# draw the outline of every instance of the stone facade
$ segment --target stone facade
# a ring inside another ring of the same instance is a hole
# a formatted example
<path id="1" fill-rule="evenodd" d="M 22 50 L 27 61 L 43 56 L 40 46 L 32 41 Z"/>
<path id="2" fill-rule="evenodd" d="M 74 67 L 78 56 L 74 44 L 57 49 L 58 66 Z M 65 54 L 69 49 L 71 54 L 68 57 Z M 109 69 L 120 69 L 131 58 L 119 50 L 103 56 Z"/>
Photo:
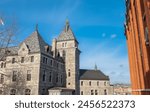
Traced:
<path id="1" fill-rule="evenodd" d="M 114 87 L 114 95 L 131 95 L 132 90 L 130 85 L 124 84 L 115 84 Z"/>
<path id="2" fill-rule="evenodd" d="M 97 66 L 94 70 L 81 69 L 80 72 L 80 95 L 112 95 L 113 93 L 113 86 L 110 85 L 110 82 L 109 77 L 104 74 L 104 73 L 99 70 L 97 70 Z"/>
<path id="3" fill-rule="evenodd" d="M 126 0 L 126 15 L 125 32 L 128 48 L 129 59 L 130 69 L 130 73 L 132 90 L 132 94 L 139 95 L 150 94 L 150 52 L 150 35 L 149 37 L 150 31 L 150 0 Z"/>
<path id="4" fill-rule="evenodd" d="M 80 95 L 112 95 L 113 93 L 113 86 L 111 86 L 109 81 L 101 80 L 80 80 Z"/>
<path id="5" fill-rule="evenodd" d="M 113 90 L 109 83 L 109 78 L 102 73 L 98 71 L 100 73 L 96 75 L 96 79 L 90 78 L 92 79 L 84 80 L 83 77 L 84 75 L 80 72 L 83 71 L 79 69 L 80 65 L 80 51 L 78 47 L 78 42 L 71 29 L 68 21 L 67 21 L 64 29 L 56 39 L 53 39 L 52 46 L 51 46 L 45 42 L 39 33 L 37 29 L 18 46 L 14 47 L 9 47 L 7 50 L 7 56 L 1 59 L 0 64 L 0 94 L 12 94 L 12 95 L 16 94 L 21 95 L 52 95 L 57 94 L 61 95 L 68 94 L 66 95 L 75 94 L 79 94 L 83 91 L 83 93 L 89 95 L 91 90 L 92 89 L 98 92 L 98 95 L 103 94 L 111 94 Z M 6 49 L 3 49 L 0 53 L 0 57 L 2 57 Z M 89 80 L 91 80 L 92 86 L 88 86 Z M 83 81 L 84 86 L 79 84 Z M 96 86 L 98 81 L 100 85 Z M 91 76 L 94 76 L 92 72 Z M 103 83 L 107 83 L 104 86 Z"/>

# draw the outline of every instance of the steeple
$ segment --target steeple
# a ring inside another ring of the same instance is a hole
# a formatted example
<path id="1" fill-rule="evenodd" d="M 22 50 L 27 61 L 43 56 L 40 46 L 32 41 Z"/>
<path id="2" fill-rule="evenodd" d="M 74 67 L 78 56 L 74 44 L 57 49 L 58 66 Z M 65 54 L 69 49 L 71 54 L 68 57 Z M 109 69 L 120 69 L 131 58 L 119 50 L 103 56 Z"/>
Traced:
<path id="1" fill-rule="evenodd" d="M 38 31 L 38 24 L 36 24 L 35 29 L 35 31 Z"/>
<path id="2" fill-rule="evenodd" d="M 96 69 L 94 70 L 97 70 L 97 66 L 96 63 L 94 68 Z"/>
<path id="3" fill-rule="evenodd" d="M 66 18 L 66 22 L 65 31 L 67 32 L 70 26 L 69 24 L 69 20 L 67 19 Z"/>

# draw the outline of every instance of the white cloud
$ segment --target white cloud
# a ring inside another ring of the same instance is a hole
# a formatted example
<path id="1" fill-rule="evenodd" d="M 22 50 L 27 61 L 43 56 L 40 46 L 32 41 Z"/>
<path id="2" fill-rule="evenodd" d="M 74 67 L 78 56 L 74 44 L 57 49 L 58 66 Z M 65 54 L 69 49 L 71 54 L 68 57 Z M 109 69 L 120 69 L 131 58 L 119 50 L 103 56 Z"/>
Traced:
<path id="1" fill-rule="evenodd" d="M 117 37 L 117 35 L 115 34 L 113 34 L 110 36 L 112 39 Z"/>

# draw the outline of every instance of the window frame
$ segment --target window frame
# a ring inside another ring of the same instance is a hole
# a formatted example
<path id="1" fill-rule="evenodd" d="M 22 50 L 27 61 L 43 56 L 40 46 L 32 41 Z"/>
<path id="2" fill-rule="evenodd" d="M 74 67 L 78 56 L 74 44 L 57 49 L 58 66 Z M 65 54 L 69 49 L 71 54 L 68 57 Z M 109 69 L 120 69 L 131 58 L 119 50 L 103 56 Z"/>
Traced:
<path id="1" fill-rule="evenodd" d="M 27 81 L 31 81 L 31 70 L 27 70 Z"/>

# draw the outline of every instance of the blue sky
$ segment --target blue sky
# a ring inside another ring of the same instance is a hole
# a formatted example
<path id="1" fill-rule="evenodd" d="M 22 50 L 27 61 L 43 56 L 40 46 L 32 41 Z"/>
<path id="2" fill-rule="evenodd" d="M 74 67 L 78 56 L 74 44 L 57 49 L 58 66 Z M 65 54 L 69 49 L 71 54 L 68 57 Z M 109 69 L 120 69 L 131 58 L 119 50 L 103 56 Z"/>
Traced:
<path id="1" fill-rule="evenodd" d="M 34 31 L 36 23 L 39 27 L 39 31 L 43 37 L 46 42 L 50 44 L 53 38 L 57 37 L 64 27 L 66 19 L 68 18 L 72 29 L 74 33 L 80 44 L 79 46 L 81 51 L 82 51 L 81 55 L 80 64 L 81 68 L 93 69 L 96 62 L 99 69 L 100 69 L 107 75 L 109 75 L 112 83 L 121 82 L 126 83 L 130 83 L 129 74 L 129 70 L 127 50 L 126 41 L 124 34 L 124 30 L 123 26 L 124 22 L 125 6 L 125 0 L 4 0 L 0 2 L 0 14 L 7 18 L 5 21 L 7 24 L 8 18 L 15 17 L 19 28 L 19 33 L 17 36 L 20 41 L 22 41 L 29 35 Z"/>

